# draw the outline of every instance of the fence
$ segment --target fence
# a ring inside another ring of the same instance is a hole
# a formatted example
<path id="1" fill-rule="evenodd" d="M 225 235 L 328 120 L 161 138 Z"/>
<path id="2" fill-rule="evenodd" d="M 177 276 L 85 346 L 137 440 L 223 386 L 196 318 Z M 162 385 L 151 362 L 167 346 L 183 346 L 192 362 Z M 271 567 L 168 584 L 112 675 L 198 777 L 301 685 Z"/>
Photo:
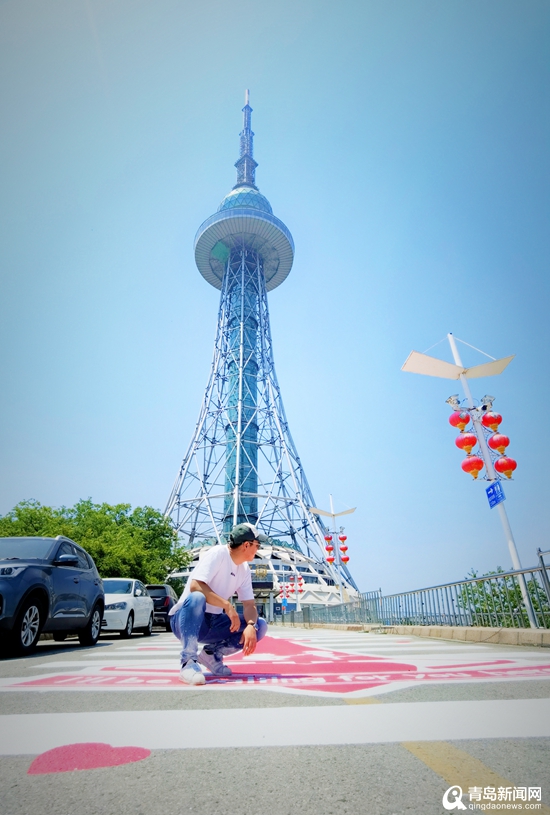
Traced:
<path id="1" fill-rule="evenodd" d="M 383 597 L 381 591 L 362 594 L 351 602 L 332 606 L 305 606 L 301 612 L 291 612 L 281 618 L 281 622 L 307 625 L 317 623 L 355 624 L 473 626 L 529 628 L 531 619 L 537 628 L 550 628 L 550 582 L 543 556 L 549 554 L 538 549 L 539 566 L 531 568 L 472 578 L 448 584 Z"/>
<path id="2" fill-rule="evenodd" d="M 319 605 L 304 605 L 301 611 L 291 611 L 277 618 L 278 622 L 300 625 L 307 625 L 315 623 L 359 624 L 378 623 L 379 605 L 381 597 L 381 592 L 372 592 L 361 595 L 352 601 L 347 603 L 329 606 Z"/>

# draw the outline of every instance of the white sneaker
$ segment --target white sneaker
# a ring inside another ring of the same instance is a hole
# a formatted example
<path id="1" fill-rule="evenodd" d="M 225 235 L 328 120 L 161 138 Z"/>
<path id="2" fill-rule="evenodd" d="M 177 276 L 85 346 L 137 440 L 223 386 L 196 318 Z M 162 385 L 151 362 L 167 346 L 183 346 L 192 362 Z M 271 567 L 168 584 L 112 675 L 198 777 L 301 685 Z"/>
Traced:
<path id="1" fill-rule="evenodd" d="M 222 657 L 215 654 L 209 654 L 203 649 L 197 658 L 197 662 L 206 667 L 211 674 L 219 676 L 232 676 L 232 671 L 228 666 L 224 665 Z"/>
<path id="2" fill-rule="evenodd" d="M 205 685 L 206 679 L 195 659 L 191 659 L 180 669 L 179 676 L 180 681 L 186 684 L 195 686 L 198 685 Z"/>

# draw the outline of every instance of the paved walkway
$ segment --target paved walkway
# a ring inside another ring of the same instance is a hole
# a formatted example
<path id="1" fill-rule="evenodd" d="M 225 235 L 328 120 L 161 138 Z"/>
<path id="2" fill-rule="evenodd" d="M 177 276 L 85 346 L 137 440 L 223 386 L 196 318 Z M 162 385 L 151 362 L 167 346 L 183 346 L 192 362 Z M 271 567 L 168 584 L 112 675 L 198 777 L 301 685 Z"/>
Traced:
<path id="1" fill-rule="evenodd" d="M 207 685 L 198 689 L 182 685 L 177 678 L 179 644 L 172 635 L 135 636 L 129 641 L 103 637 L 95 648 L 78 648 L 74 642 L 42 642 L 33 658 L 0 661 L 0 783 L 4 793 L 5 815 L 83 815 L 179 811 L 210 815 L 234 810 L 247 815 L 266 812 L 317 815 L 340 813 L 380 815 L 458 811 L 458 791 L 447 792 L 447 811 L 442 798 L 450 786 L 461 786 L 463 806 L 550 813 L 550 653 L 543 649 L 425 640 L 413 637 L 273 627 L 253 657 L 227 659 L 234 672 L 231 678 L 207 677 Z"/>

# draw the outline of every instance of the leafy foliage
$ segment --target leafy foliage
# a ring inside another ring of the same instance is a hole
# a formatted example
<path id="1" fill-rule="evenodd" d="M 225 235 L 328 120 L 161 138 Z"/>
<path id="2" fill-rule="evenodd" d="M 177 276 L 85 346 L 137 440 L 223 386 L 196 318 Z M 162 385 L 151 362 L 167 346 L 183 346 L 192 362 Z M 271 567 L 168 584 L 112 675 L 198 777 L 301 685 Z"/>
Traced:
<path id="1" fill-rule="evenodd" d="M 36 501 L 24 501 L 15 506 L 6 516 L 0 516 L 0 536 L 52 536 L 63 535 L 72 539 L 88 551 L 93 558 L 102 578 L 115 576 L 136 578 L 148 583 L 163 582 L 170 571 L 185 567 L 191 560 L 191 554 L 177 542 L 177 536 L 170 523 L 160 512 L 150 507 L 138 507 L 133 510 L 129 504 L 110 505 L 105 503 L 97 505 L 88 499 L 79 501 L 74 507 L 54 508 L 42 505 Z"/>
<path id="2" fill-rule="evenodd" d="M 514 627 L 529 628 L 529 620 L 523 599 L 518 577 L 513 575 L 499 577 L 506 572 L 500 566 L 496 570 L 480 576 L 473 570 L 466 576 L 466 580 L 481 578 L 476 582 L 471 582 L 461 587 L 459 599 L 459 603 L 472 617 L 472 625 L 479 626 Z M 550 604 L 543 586 L 534 576 L 529 577 L 525 574 L 525 583 L 535 615 L 542 626 L 550 624 Z M 495 578 L 490 580 L 480 579 L 488 577 Z"/>

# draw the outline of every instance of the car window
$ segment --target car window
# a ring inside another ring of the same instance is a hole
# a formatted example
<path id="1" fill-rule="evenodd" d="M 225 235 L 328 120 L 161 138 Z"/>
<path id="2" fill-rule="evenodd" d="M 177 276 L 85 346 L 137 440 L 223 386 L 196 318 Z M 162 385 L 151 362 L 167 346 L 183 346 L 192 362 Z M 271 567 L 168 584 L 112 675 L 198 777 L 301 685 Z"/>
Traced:
<path id="1" fill-rule="evenodd" d="M 132 594 L 132 580 L 119 579 L 103 579 L 104 591 L 107 594 Z"/>
<path id="2" fill-rule="evenodd" d="M 0 537 L 0 559 L 41 559 L 46 558 L 51 551 L 55 549 L 57 542 L 50 538 L 32 537 Z"/>
<path id="3" fill-rule="evenodd" d="M 62 555 L 68 555 L 75 556 L 75 549 L 71 544 L 67 542 L 62 542 L 58 550 L 56 556 L 56 560 Z"/>
<path id="4" fill-rule="evenodd" d="M 162 585 L 149 585 L 148 588 L 148 592 L 151 597 L 160 598 L 165 597 L 167 593 L 166 587 Z"/>
<path id="5" fill-rule="evenodd" d="M 75 547 L 76 554 L 78 558 L 78 563 L 79 567 L 88 570 L 90 567 L 87 560 L 85 553 L 81 550 Z"/>

